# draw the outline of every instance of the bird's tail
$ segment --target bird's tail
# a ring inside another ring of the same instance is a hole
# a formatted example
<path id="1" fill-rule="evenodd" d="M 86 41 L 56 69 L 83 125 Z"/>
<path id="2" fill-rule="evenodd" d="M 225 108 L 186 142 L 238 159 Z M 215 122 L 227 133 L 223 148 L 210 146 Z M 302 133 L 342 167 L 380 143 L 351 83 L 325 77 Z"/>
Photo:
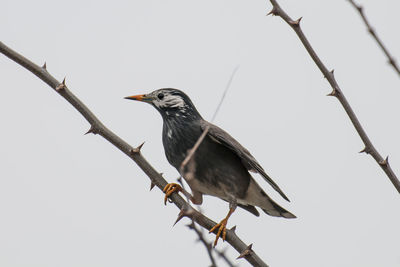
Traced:
<path id="1" fill-rule="evenodd" d="M 271 199 L 270 200 L 271 204 L 273 205 L 273 209 L 266 209 L 262 208 L 263 211 L 267 214 L 271 216 L 289 218 L 287 219 L 296 218 L 296 216 L 282 207 L 276 203 Z"/>
<path id="2" fill-rule="evenodd" d="M 249 204 L 259 207 L 267 214 L 271 216 L 277 217 L 290 218 L 296 218 L 296 216 L 282 207 L 269 197 L 256 182 L 254 179 L 251 179 L 250 182 L 246 197 L 244 200 Z"/>

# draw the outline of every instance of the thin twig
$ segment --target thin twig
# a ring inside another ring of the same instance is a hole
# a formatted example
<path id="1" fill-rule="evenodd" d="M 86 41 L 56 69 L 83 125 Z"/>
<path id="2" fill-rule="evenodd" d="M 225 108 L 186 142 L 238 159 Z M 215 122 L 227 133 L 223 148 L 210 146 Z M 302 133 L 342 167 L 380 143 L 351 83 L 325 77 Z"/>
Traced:
<path id="1" fill-rule="evenodd" d="M 194 231 L 195 231 L 198 236 L 198 240 L 204 245 L 206 249 L 212 264 L 211 266 L 213 267 L 217 267 L 216 261 L 213 254 L 213 248 L 212 243 L 208 242 L 205 238 L 202 231 L 199 230 L 193 220 L 192 221 L 188 226 L 188 227 Z"/>
<path id="2" fill-rule="evenodd" d="M 294 30 L 309 54 L 324 76 L 326 78 L 333 89 L 329 96 L 334 96 L 339 100 L 363 142 L 366 147 L 360 152 L 364 152 L 372 156 L 384 171 L 399 193 L 400 193 L 400 182 L 390 166 L 388 161 L 388 157 L 385 159 L 380 155 L 373 145 L 355 114 L 336 81 L 333 70 L 328 72 L 328 70 L 316 53 L 301 29 L 300 24 L 301 18 L 294 20 L 282 9 L 276 0 L 270 0 L 273 6 L 273 8 L 268 14 L 279 16 Z"/>
<path id="3" fill-rule="evenodd" d="M 201 230 L 199 230 L 195 224 L 194 220 L 192 220 L 191 224 L 188 225 L 189 228 L 195 231 L 195 232 L 198 236 L 198 240 L 204 245 L 209 256 L 210 260 L 212 264 L 211 266 L 217 267 L 216 261 L 214 257 L 213 252 L 216 252 L 220 258 L 221 258 L 226 262 L 228 266 L 233 267 L 235 266 L 231 261 L 225 254 L 225 251 L 219 250 L 213 246 L 211 242 L 208 242 L 204 236 L 204 232 Z M 185 186 L 183 182 L 182 177 L 179 177 L 178 180 L 179 183 L 185 191 Z M 200 207 L 198 211 L 198 212 L 202 213 L 202 211 Z M 189 202 L 189 198 L 187 195 L 187 202 Z"/>
<path id="4" fill-rule="evenodd" d="M 94 134 L 99 134 L 132 159 L 144 172 L 150 179 L 152 183 L 162 190 L 167 185 L 167 181 L 150 165 L 140 152 L 141 145 L 135 148 L 132 147 L 122 139 L 107 128 L 103 124 L 69 89 L 65 84 L 61 83 L 52 76 L 46 69 L 35 64 L 23 56 L 19 54 L 0 42 L 0 52 L 9 58 L 22 66 L 31 72 L 59 93 L 63 97 L 90 123 L 91 127 L 90 132 Z M 179 194 L 174 194 L 169 197 L 175 205 L 182 211 L 182 217 L 190 217 L 198 224 L 204 228 L 210 230 L 216 223 L 191 207 L 189 203 L 184 200 Z M 234 231 L 228 229 L 226 239 L 227 242 L 240 253 L 246 250 L 246 244 L 238 237 Z M 254 252 L 245 258 L 248 262 L 254 266 L 267 266 L 267 264 Z"/>
<path id="5" fill-rule="evenodd" d="M 389 51 L 383 43 L 381 39 L 377 36 L 376 32 L 372 27 L 367 18 L 365 15 L 364 8 L 360 5 L 359 5 L 352 0 L 348 0 L 349 2 L 358 12 L 367 28 L 367 30 L 375 40 L 388 59 L 388 63 L 392 66 L 399 76 L 400 74 L 400 69 L 396 62 L 396 61 Z"/>
<path id="6" fill-rule="evenodd" d="M 213 252 L 213 247 L 211 243 L 207 242 L 204 236 L 202 231 L 201 231 L 197 228 L 193 219 L 192 219 L 191 223 L 187 226 L 191 229 L 197 234 L 198 238 L 199 241 L 205 246 L 206 250 L 211 262 L 211 267 L 217 267 L 216 261 L 212 252 Z M 178 181 L 181 186 L 183 190 L 185 190 L 185 186 L 182 179 L 182 176 L 178 178 Z M 190 197 L 187 195 L 185 195 L 187 199 L 188 204 L 190 200 Z M 199 208 L 198 212 L 202 213 L 201 209 Z"/>
<path id="7" fill-rule="evenodd" d="M 182 174 L 185 167 L 192 157 L 204 139 L 208 132 L 210 128 L 210 125 L 208 124 L 198 139 L 193 147 L 186 156 L 184 160 L 182 162 L 180 168 L 180 173 Z M 232 73 L 228 82 L 225 88 L 224 92 L 218 105 L 213 115 L 211 122 L 213 122 L 225 98 L 226 94 L 230 87 L 232 81 L 239 67 L 240 66 L 237 66 Z"/>

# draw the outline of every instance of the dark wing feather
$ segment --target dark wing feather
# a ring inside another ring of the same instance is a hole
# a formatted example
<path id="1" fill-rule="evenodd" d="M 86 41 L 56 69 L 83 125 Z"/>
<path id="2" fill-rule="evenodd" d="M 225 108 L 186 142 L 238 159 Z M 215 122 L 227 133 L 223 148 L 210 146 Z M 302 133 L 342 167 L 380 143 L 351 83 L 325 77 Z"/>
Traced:
<path id="1" fill-rule="evenodd" d="M 250 153 L 246 148 L 245 148 L 237 141 L 226 132 L 217 126 L 210 123 L 206 121 L 201 121 L 201 127 L 204 132 L 208 124 L 210 127 L 208 132 L 208 136 L 213 140 L 227 147 L 231 150 L 238 156 L 239 156 L 242 161 L 244 165 L 249 171 L 256 172 L 260 173 L 269 184 L 282 196 L 285 200 L 290 201 L 287 197 L 275 182 L 267 175 L 262 167 Z"/>

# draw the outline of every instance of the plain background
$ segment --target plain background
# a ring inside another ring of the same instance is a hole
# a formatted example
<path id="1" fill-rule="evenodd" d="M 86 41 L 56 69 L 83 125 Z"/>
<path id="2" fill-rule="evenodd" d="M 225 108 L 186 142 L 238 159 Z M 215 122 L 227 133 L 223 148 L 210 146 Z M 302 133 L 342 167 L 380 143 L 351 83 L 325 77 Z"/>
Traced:
<path id="1" fill-rule="evenodd" d="M 40 65 L 46 61 L 50 73 L 60 80 L 67 76 L 67 85 L 111 129 L 134 146 L 146 141 L 142 154 L 172 183 L 179 175 L 166 161 L 161 141 L 162 117 L 149 105 L 123 100 L 124 96 L 149 92 L 162 87 L 180 88 L 188 94 L 204 117 L 210 119 L 234 68 L 240 66 L 215 122 L 247 147 L 291 199 L 291 203 L 286 203 L 258 176 L 254 176 L 277 201 L 299 217 L 295 221 L 263 216 L 258 218 L 240 209 L 232 217 L 228 226 L 237 225 L 237 232 L 270 266 L 400 266 L 400 196 L 378 165 L 370 156 L 358 153 L 364 146 L 336 98 L 324 96 L 332 90 L 293 32 L 279 17 L 265 16 L 271 7 L 268 1 L 221 0 L 71 1 L 20 1 L 2 0 L 0 13 L 0 34 L 3 42 Z M 150 181 L 131 160 L 99 136 L 83 135 L 90 126 L 68 103 L 32 74 L 0 55 L 0 113 L 1 129 L 0 148 L 0 266 L 208 266 L 210 262 L 203 246 L 195 241 L 195 233 L 187 229 L 185 220 L 171 228 L 179 211 L 172 205 L 163 206 L 163 196 L 158 189 L 149 192 Z M 372 141 L 383 156 L 388 155 L 393 169 L 400 176 L 400 135 L 399 118 L 400 80 L 364 27 L 359 16 L 346 0 L 278 1 L 293 18 L 303 16 L 302 27 L 315 49 L 329 69 L 334 68 L 337 80 Z M 398 33 L 400 1 L 361 1 L 369 19 L 394 56 L 400 57 L 400 38 Z M 205 214 L 216 221 L 226 215 L 227 203 L 207 196 L 202 206 Z M 233 259 L 239 254 L 229 247 L 227 254 Z M 227 245 L 220 242 L 217 248 L 222 249 Z M 247 266 L 242 260 L 235 263 Z M 215 236 L 206 234 L 211 241 Z"/>

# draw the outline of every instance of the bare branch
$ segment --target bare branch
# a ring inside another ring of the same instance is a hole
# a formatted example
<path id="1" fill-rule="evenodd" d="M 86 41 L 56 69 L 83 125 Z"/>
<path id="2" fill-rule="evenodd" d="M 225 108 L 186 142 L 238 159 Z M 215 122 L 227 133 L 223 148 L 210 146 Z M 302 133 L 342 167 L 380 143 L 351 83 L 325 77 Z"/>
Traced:
<path id="1" fill-rule="evenodd" d="M 367 28 L 367 30 L 375 40 L 388 59 L 388 63 L 392 66 L 399 76 L 400 76 L 400 69 L 395 60 L 386 47 L 383 43 L 381 39 L 377 36 L 376 32 L 372 27 L 367 18 L 365 15 L 364 8 L 360 5 L 359 5 L 352 0 L 348 0 L 351 5 L 357 10 L 359 14 Z"/>
<path id="2" fill-rule="evenodd" d="M 273 8 L 270 13 L 274 15 L 279 16 L 290 25 L 290 27 L 294 30 L 309 54 L 326 79 L 327 79 L 332 88 L 332 91 L 329 95 L 337 98 L 342 105 L 359 135 L 365 145 L 365 149 L 375 160 L 384 171 L 399 193 L 400 193 L 400 182 L 388 163 L 384 161 L 383 157 L 381 156 L 373 145 L 359 121 L 336 81 L 333 72 L 329 71 L 318 56 L 301 29 L 300 20 L 293 20 L 280 6 L 276 0 L 270 0 L 273 6 Z M 386 164 L 381 164 L 383 162 Z"/>
<path id="3" fill-rule="evenodd" d="M 189 228 L 195 231 L 198 236 L 198 240 L 204 245 L 207 251 L 207 252 L 212 264 L 211 266 L 213 267 L 217 267 L 216 261 L 213 255 L 213 248 L 212 244 L 208 242 L 205 238 L 203 234 L 196 226 L 193 220 L 188 226 Z"/>
<path id="4" fill-rule="evenodd" d="M 90 124 L 94 132 L 103 137 L 133 160 L 144 172 L 157 187 L 161 190 L 167 185 L 167 181 L 152 167 L 142 155 L 139 148 L 138 153 L 132 153 L 135 149 L 103 125 L 101 121 L 71 92 L 64 83 L 63 90 L 56 91 L 69 102 Z M 37 65 L 0 42 L 0 52 L 25 68 L 34 74 L 55 90 L 61 83 L 49 74 L 47 70 Z M 174 194 L 169 197 L 175 205 L 181 210 L 187 211 L 190 210 L 190 212 L 184 212 L 184 217 L 190 217 L 199 225 L 208 230 L 212 228 L 216 223 L 207 217 L 203 215 L 191 207 L 189 203 L 184 200 L 179 194 Z M 247 246 L 233 231 L 227 229 L 226 241 L 240 253 L 246 250 Z M 259 256 L 254 252 L 244 258 L 254 266 L 267 266 Z"/>
<path id="5" fill-rule="evenodd" d="M 211 242 L 208 242 L 204 236 L 204 232 L 203 231 L 198 229 L 194 221 L 192 220 L 191 224 L 188 225 L 189 228 L 195 231 L 195 232 L 198 236 L 198 240 L 204 245 L 208 254 L 213 267 L 217 267 L 216 261 L 214 257 L 213 252 L 216 252 L 220 258 L 221 257 L 230 267 L 234 267 L 234 265 L 230 260 L 225 254 L 225 251 L 222 251 L 217 249 L 213 246 Z M 182 177 L 179 177 L 178 180 L 179 184 L 182 186 L 183 190 L 185 190 L 185 186 L 183 182 Z M 198 212 L 202 213 L 201 209 L 199 208 Z M 189 203 L 189 198 L 187 195 L 187 200 Z M 178 214 L 178 219 L 179 221 L 180 217 Z"/>

